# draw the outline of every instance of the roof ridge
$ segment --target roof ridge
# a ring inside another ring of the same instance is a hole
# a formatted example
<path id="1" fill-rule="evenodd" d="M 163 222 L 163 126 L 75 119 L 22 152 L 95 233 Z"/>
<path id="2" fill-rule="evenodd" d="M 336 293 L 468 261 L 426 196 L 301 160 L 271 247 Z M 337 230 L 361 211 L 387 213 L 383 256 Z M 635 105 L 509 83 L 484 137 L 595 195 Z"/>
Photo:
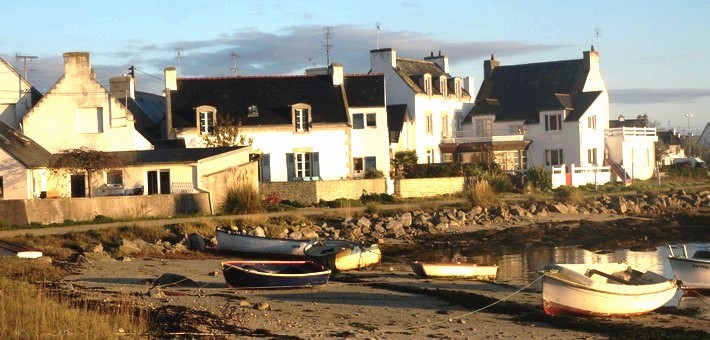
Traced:
<path id="1" fill-rule="evenodd" d="M 435 64 L 434 62 L 423 60 L 416 59 L 404 58 L 399 58 L 398 56 L 397 60 L 400 61 L 398 60 L 413 62 L 424 63 L 431 64 Z"/>
<path id="2" fill-rule="evenodd" d="M 577 62 L 584 61 L 584 59 L 568 59 L 566 60 L 549 61 L 541 62 L 529 63 L 523 64 L 507 65 L 503 65 L 497 66 L 494 70 L 498 68 L 518 67 L 519 66 L 530 66 L 535 65 L 550 64 L 566 62 Z"/>
<path id="3" fill-rule="evenodd" d="M 218 80 L 241 79 L 262 79 L 273 78 L 280 79 L 303 78 L 314 78 L 318 77 L 327 76 L 327 74 L 323 74 L 307 75 L 264 75 L 242 76 L 223 76 L 201 77 L 189 77 L 191 78 L 183 77 L 176 78 L 179 80 Z"/>

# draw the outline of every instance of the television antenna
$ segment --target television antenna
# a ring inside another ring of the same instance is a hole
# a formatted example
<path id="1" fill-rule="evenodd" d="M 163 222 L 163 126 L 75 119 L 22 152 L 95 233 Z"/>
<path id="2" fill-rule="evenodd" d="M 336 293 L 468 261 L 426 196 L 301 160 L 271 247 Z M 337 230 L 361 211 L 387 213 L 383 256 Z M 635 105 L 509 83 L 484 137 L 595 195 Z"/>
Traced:
<path id="1" fill-rule="evenodd" d="M 233 76 L 237 76 L 239 70 L 237 62 L 238 58 L 240 58 L 240 55 L 236 54 L 236 52 L 232 52 L 231 54 L 232 62 L 232 67 L 230 68 L 232 72 Z"/>
<path id="2" fill-rule="evenodd" d="M 601 32 L 600 28 L 595 28 L 595 31 L 594 36 L 596 41 L 596 45 L 598 50 L 600 49 L 599 40 L 599 39 L 601 36 Z"/>
<path id="3" fill-rule="evenodd" d="M 182 48 L 177 48 L 176 51 L 176 57 L 177 68 L 178 77 L 180 74 L 181 66 L 182 58 L 183 60 L 182 52 Z"/>
<path id="4" fill-rule="evenodd" d="M 376 49 L 379 49 L 379 34 L 381 30 L 381 24 L 379 22 L 375 24 L 376 30 Z"/>
<path id="5" fill-rule="evenodd" d="M 325 48 L 326 54 L 326 66 L 330 66 L 330 53 L 333 47 L 334 47 L 331 43 L 331 41 L 333 37 L 333 27 L 331 26 L 327 26 L 324 30 L 324 34 L 325 44 L 322 46 Z"/>
<path id="6" fill-rule="evenodd" d="M 21 70 L 23 71 L 23 77 L 26 81 L 27 79 L 27 73 L 28 69 L 27 66 L 28 62 L 40 58 L 36 56 L 26 55 L 22 55 L 18 53 L 17 55 L 16 53 L 16 59 L 18 62 L 22 62 L 23 65 Z"/>

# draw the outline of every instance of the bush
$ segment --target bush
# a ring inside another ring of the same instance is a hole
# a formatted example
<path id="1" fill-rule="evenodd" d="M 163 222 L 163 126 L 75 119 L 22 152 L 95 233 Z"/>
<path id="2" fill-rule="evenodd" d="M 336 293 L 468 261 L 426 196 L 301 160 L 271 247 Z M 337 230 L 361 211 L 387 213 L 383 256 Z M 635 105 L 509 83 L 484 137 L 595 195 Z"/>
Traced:
<path id="1" fill-rule="evenodd" d="M 543 167 L 539 166 L 540 167 L 532 167 L 525 171 L 524 175 L 526 179 L 526 182 L 530 183 L 536 189 L 544 191 L 551 190 L 552 186 L 552 176 L 551 171 Z"/>
<path id="2" fill-rule="evenodd" d="M 493 204 L 498 201 L 492 189 L 487 180 L 479 180 L 472 184 L 464 193 L 468 201 L 473 205 L 484 206 L 488 206 Z"/>
<path id="3" fill-rule="evenodd" d="M 490 184 L 494 191 L 500 193 L 507 192 L 511 192 L 515 189 L 513 183 L 508 175 L 504 173 L 500 173 L 492 176 L 491 175 Z"/>
<path id="4" fill-rule="evenodd" d="M 363 193 L 360 198 L 360 200 L 364 203 L 374 202 L 377 203 L 391 203 L 396 201 L 396 198 L 394 196 L 384 193 L 376 194 L 378 193 L 373 193 L 369 194 Z"/>
<path id="5" fill-rule="evenodd" d="M 244 214 L 257 212 L 261 210 L 261 202 L 258 191 L 254 187 L 247 185 L 240 185 L 238 186 L 228 188 L 225 200 L 220 206 L 220 212 L 227 214 Z"/>
<path id="6" fill-rule="evenodd" d="M 556 200 L 563 202 L 574 203 L 580 203 L 583 199 L 583 194 L 582 190 L 576 187 L 562 186 L 553 190 L 553 194 Z"/>
<path id="7" fill-rule="evenodd" d="M 365 171 L 364 177 L 365 179 L 384 178 L 384 173 L 381 171 L 375 168 L 370 168 Z"/>
<path id="8" fill-rule="evenodd" d="M 679 177 L 702 178 L 707 177 L 707 169 L 704 163 L 697 163 L 694 165 L 689 162 L 684 162 L 682 163 L 677 163 L 666 167 L 666 173 L 671 176 Z"/>

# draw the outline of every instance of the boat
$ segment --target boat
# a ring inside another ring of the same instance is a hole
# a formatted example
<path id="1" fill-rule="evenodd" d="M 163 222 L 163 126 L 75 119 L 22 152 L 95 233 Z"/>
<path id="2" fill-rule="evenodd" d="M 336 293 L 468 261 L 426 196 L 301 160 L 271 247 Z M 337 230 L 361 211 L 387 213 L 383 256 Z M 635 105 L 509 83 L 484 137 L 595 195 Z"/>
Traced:
<path id="1" fill-rule="evenodd" d="M 434 278 L 460 278 L 486 280 L 494 280 L 496 277 L 498 269 L 498 265 L 483 265 L 467 263 L 439 263 L 414 261 L 410 263 L 410 265 L 415 274 L 423 277 Z"/>
<path id="2" fill-rule="evenodd" d="M 42 257 L 44 253 L 30 246 L 24 244 L 13 242 L 8 241 L 0 240 L 0 255 L 9 256 L 15 256 L 21 258 L 33 259 Z"/>
<path id="3" fill-rule="evenodd" d="M 254 236 L 244 234 L 216 228 L 217 250 L 221 252 L 227 252 L 274 255 L 305 256 L 304 250 L 309 243 L 315 242 L 315 240 L 300 240 L 284 239 Z"/>
<path id="4" fill-rule="evenodd" d="M 332 240 L 311 244 L 306 247 L 304 251 L 307 257 L 312 260 L 325 266 L 333 271 L 338 271 L 359 270 L 380 263 L 383 254 L 376 243 L 368 247 L 362 247 L 355 243 L 347 241 Z"/>
<path id="5" fill-rule="evenodd" d="M 671 246 L 669 244 L 670 254 L 669 259 L 674 276 L 681 283 L 681 287 L 686 293 L 694 291 L 697 292 L 706 292 L 710 291 L 710 250 L 702 249 L 696 250 L 691 259 L 689 258 L 686 246 L 683 246 L 684 252 L 684 256 L 674 254 Z"/>
<path id="6" fill-rule="evenodd" d="M 678 287 L 675 279 L 668 279 L 652 271 L 641 272 L 633 269 L 625 263 L 601 263 L 597 264 L 557 264 L 547 266 L 543 272 L 542 294 L 544 311 L 549 315 L 570 314 L 600 316 L 625 316 L 643 314 L 662 306 L 674 297 Z"/>
<path id="7" fill-rule="evenodd" d="M 229 288 L 254 289 L 281 288 L 298 288 L 315 286 L 324 284 L 328 281 L 331 271 L 323 266 L 312 261 L 227 261 L 221 263 L 224 278 Z"/>

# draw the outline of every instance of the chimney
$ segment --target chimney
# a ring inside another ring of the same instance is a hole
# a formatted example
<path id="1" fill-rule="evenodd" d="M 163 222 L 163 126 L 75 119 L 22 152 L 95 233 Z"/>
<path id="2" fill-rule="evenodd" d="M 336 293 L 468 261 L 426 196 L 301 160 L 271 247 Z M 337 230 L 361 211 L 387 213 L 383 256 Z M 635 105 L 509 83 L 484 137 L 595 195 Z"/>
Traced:
<path id="1" fill-rule="evenodd" d="M 424 60 L 432 62 L 438 65 L 444 72 L 448 74 L 449 72 L 448 57 L 447 57 L 443 55 L 439 49 L 438 55 L 434 56 L 433 50 L 431 53 L 430 51 L 430 57 L 425 57 Z"/>
<path id="2" fill-rule="evenodd" d="M 174 138 L 173 129 L 171 91 L 177 91 L 177 84 L 176 69 L 173 67 L 166 67 L 164 71 L 165 83 L 165 91 L 164 89 L 166 107 L 165 118 L 165 124 L 163 132 L 163 138 L 168 139 Z"/>
<path id="3" fill-rule="evenodd" d="M 129 76 L 125 76 L 114 77 L 109 79 L 110 87 L 110 92 L 113 97 L 122 99 L 128 97 L 134 99 L 135 97 L 135 83 L 133 78 Z"/>
<path id="4" fill-rule="evenodd" d="M 600 64 L 599 53 L 595 50 L 593 44 L 590 49 L 590 51 L 584 51 L 583 53 L 583 57 L 586 63 L 590 65 L 590 70 L 593 69 L 599 69 L 599 62 Z"/>
<path id="5" fill-rule="evenodd" d="M 468 76 L 470 77 L 464 77 L 463 80 L 463 87 L 473 98 L 475 95 L 475 84 L 474 77 Z"/>
<path id="6" fill-rule="evenodd" d="M 397 66 L 396 60 L 397 56 L 396 50 L 393 48 L 382 48 L 384 49 L 370 50 L 370 64 L 371 72 L 376 73 L 384 73 L 386 70 L 396 68 Z"/>
<path id="7" fill-rule="evenodd" d="M 343 84 L 343 67 L 341 63 L 332 63 L 329 69 L 329 73 L 332 77 L 333 86 L 338 86 Z"/>
<path id="8" fill-rule="evenodd" d="M 491 56 L 490 60 L 485 60 L 484 63 L 484 80 L 489 79 L 491 75 L 493 70 L 500 65 L 499 61 L 495 59 L 494 55 L 492 53 Z"/>
<path id="9" fill-rule="evenodd" d="M 66 76 L 93 76 L 93 70 L 91 69 L 90 56 L 89 52 L 68 52 L 63 54 L 64 60 L 64 72 Z"/>
<path id="10" fill-rule="evenodd" d="M 623 115 L 619 115 L 618 120 L 620 122 L 621 122 L 625 121 L 625 117 Z"/>

